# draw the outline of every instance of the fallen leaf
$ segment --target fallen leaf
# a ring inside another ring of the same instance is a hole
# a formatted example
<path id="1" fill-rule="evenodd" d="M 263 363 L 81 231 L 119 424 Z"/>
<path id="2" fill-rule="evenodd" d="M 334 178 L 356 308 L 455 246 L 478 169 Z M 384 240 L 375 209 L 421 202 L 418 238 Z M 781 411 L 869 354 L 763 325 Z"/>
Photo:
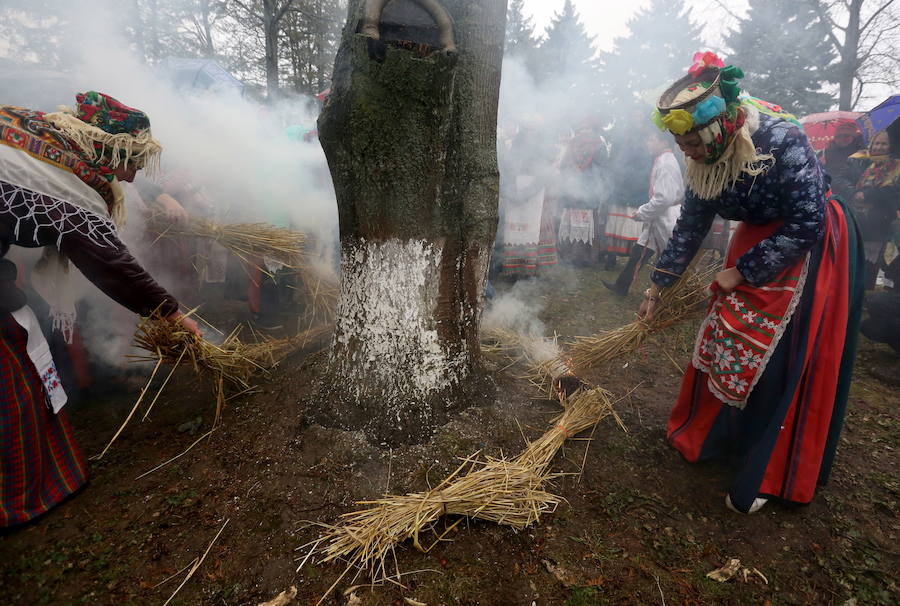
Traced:
<path id="1" fill-rule="evenodd" d="M 298 591 L 296 586 L 291 586 L 291 588 L 278 594 L 274 599 L 260 604 L 257 606 L 285 606 L 295 599 Z"/>
<path id="2" fill-rule="evenodd" d="M 362 600 L 354 593 L 350 593 L 348 601 L 346 606 L 363 606 Z"/>
<path id="3" fill-rule="evenodd" d="M 738 572 L 740 570 L 741 564 L 740 560 L 732 557 L 726 565 L 710 572 L 706 576 L 711 579 L 723 583 L 731 580 Z"/>
<path id="4" fill-rule="evenodd" d="M 767 585 L 769 584 L 768 580 L 761 571 L 754 567 L 746 567 L 742 566 L 740 560 L 732 557 L 726 565 L 705 575 L 709 578 L 722 583 L 730 581 L 737 576 L 743 583 L 749 583 L 751 578 L 758 576 Z"/>
<path id="5" fill-rule="evenodd" d="M 564 568 L 553 563 L 546 559 L 541 561 L 547 570 L 561 583 L 566 587 L 570 587 L 578 584 L 578 579 L 569 571 Z"/>

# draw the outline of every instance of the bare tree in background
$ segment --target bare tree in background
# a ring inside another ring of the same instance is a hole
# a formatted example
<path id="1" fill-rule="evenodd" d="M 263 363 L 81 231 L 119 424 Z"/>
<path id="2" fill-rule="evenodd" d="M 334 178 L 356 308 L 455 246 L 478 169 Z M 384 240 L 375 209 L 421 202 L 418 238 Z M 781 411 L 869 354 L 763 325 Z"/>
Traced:
<path id="1" fill-rule="evenodd" d="M 329 88 L 332 68 L 340 37 L 346 4 L 343 0 L 297 0 L 286 15 L 283 26 L 283 53 L 290 67 L 290 73 L 282 80 L 287 80 L 295 92 L 306 94 L 315 94 Z"/>
<path id="2" fill-rule="evenodd" d="M 185 37 L 191 44 L 197 54 L 204 57 L 211 58 L 216 57 L 216 32 L 217 26 L 226 15 L 227 2 L 223 0 L 192 0 L 185 12 L 185 21 L 182 27 Z"/>
<path id="3" fill-rule="evenodd" d="M 896 86 L 900 81 L 900 25 L 900 15 L 894 0 L 807 0 L 830 27 L 829 39 L 838 55 L 838 60 L 835 66 L 834 79 L 839 87 L 839 110 L 853 110 L 863 96 L 867 86 L 878 84 Z"/>
<path id="4" fill-rule="evenodd" d="M 392 442 L 408 442 L 427 437 L 451 413 L 471 404 L 478 391 L 480 310 L 492 243 L 496 232 L 499 183 L 496 155 L 496 126 L 507 0 L 440 0 L 452 20 L 458 52 L 431 52 L 442 46 L 435 24 L 415 2 L 396 0 L 388 5 L 381 23 L 381 41 L 360 33 L 367 0 L 352 0 L 336 62 L 333 89 L 319 120 L 320 137 L 335 187 L 339 211 L 342 263 L 342 284 L 333 345 L 325 375 L 325 389 L 315 403 L 325 421 L 365 430 L 372 438 Z"/>
<path id="5" fill-rule="evenodd" d="M 262 30 L 265 51 L 264 56 L 265 74 L 267 95 L 270 100 L 277 99 L 279 92 L 279 40 L 284 19 L 295 0 L 229 0 L 235 5 L 241 9 L 245 16 L 258 26 Z"/>

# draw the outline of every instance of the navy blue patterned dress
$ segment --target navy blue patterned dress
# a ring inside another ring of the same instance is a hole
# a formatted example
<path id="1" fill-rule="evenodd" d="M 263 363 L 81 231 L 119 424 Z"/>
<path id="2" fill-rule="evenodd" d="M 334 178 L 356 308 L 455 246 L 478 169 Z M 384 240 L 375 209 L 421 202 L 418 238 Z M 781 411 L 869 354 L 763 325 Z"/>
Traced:
<path id="1" fill-rule="evenodd" d="M 736 266 L 750 285 L 761 286 L 804 256 L 821 239 L 825 224 L 825 195 L 827 188 L 825 174 L 802 129 L 790 122 L 761 114 L 759 128 L 751 137 L 759 151 L 775 155 L 776 163 L 769 171 L 756 177 L 746 176 L 715 200 L 702 200 L 688 188 L 682 207 L 681 214 L 667 248 L 656 265 L 665 272 L 653 272 L 652 281 L 661 286 L 670 286 L 687 267 L 699 249 L 717 214 L 726 219 L 761 225 L 783 220 L 784 224 L 773 236 L 762 241 L 740 258 Z"/>

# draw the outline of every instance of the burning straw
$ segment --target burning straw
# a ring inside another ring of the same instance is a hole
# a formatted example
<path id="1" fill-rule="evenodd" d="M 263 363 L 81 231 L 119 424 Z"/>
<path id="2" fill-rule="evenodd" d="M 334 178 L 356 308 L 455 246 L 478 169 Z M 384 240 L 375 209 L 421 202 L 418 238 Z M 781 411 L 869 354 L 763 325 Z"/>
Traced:
<path id="1" fill-rule="evenodd" d="M 693 263 L 677 282 L 670 287 L 662 290 L 653 318 L 649 322 L 640 319 L 617 329 L 589 337 L 576 337 L 574 344 L 569 348 L 566 357 L 570 366 L 580 370 L 591 368 L 636 350 L 649 334 L 681 322 L 693 315 L 701 304 L 709 299 L 709 286 L 718 270 L 705 256 Z"/>
<path id="2" fill-rule="evenodd" d="M 246 223 L 220 224 L 210 220 L 191 215 L 186 222 L 164 222 L 157 216 L 150 218 L 149 225 L 162 237 L 198 237 L 212 239 L 234 254 L 249 265 L 259 266 L 262 271 L 269 273 L 261 260 L 270 259 L 292 269 L 301 269 L 303 265 L 303 252 L 307 237 L 300 232 L 263 223 Z"/>
<path id="3" fill-rule="evenodd" d="M 219 224 L 208 219 L 192 216 L 184 223 L 164 221 L 157 214 L 149 220 L 149 227 L 158 233 L 158 237 L 196 237 L 213 239 L 249 266 L 256 268 L 269 276 L 278 270 L 274 266 L 281 266 L 296 274 L 298 281 L 298 290 L 305 293 L 308 300 L 306 315 L 309 330 L 317 323 L 330 323 L 333 319 L 339 294 L 339 286 L 335 278 L 318 270 L 305 255 L 306 235 L 300 232 L 263 223 L 247 223 Z"/>
<path id="4" fill-rule="evenodd" d="M 366 571 L 373 581 L 399 582 L 400 573 L 389 569 L 388 560 L 399 543 L 409 540 L 419 549 L 428 552 L 465 518 L 481 519 L 521 529 L 535 523 L 543 514 L 554 510 L 564 499 L 545 490 L 546 484 L 559 475 L 549 469 L 554 456 L 567 440 L 611 415 L 622 425 L 614 411 L 608 392 L 599 387 L 590 387 L 575 377 L 571 368 L 591 366 L 636 348 L 647 334 L 678 322 L 687 317 L 707 296 L 707 287 L 715 270 L 705 262 L 697 270 L 695 265 L 674 285 L 664 292 L 655 317 L 650 323 L 638 321 L 598 337 L 580 338 L 564 362 L 558 351 L 556 340 L 528 336 L 502 329 L 486 331 L 482 352 L 510 360 L 510 366 L 522 362 L 528 369 L 526 378 L 543 389 L 550 388 L 560 395 L 565 411 L 551 423 L 551 428 L 538 439 L 529 443 L 525 451 L 513 460 L 469 457 L 437 487 L 428 491 L 361 502 L 367 509 L 345 514 L 337 525 L 323 525 L 327 531 L 316 540 L 298 570 L 314 555 L 319 554 L 321 563 L 344 561 L 348 566 L 318 603 L 325 599 L 350 570 L 357 569 L 357 575 Z M 447 515 L 463 516 L 440 534 L 435 529 L 438 520 Z M 582 387 L 566 398 L 563 386 L 567 379 Z M 433 532 L 437 539 L 428 547 L 422 546 L 421 535 Z"/>

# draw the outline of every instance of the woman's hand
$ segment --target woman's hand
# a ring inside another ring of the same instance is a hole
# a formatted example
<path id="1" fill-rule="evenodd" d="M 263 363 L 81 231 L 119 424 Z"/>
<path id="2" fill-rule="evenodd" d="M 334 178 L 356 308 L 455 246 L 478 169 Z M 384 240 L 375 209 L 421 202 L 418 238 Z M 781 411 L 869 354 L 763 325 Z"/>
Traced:
<path id="1" fill-rule="evenodd" d="M 726 293 L 730 293 L 739 286 L 745 283 L 746 280 L 736 267 L 732 267 L 717 273 L 715 277 L 715 281 L 721 290 Z"/>
<path id="2" fill-rule="evenodd" d="M 189 215 L 182 205 L 178 201 L 168 194 L 163 193 L 156 198 L 156 202 L 162 210 L 164 216 L 172 222 L 180 224 L 186 224 L 190 219 Z"/>
<path id="3" fill-rule="evenodd" d="M 652 322 L 655 312 L 655 311 L 660 299 L 659 294 L 659 286 L 653 285 L 644 292 L 644 299 L 639 306 L 638 316 L 646 322 Z"/>
<path id="4" fill-rule="evenodd" d="M 189 332 L 202 339 L 202 334 L 198 324 L 194 319 L 187 316 L 180 311 L 176 311 L 169 315 L 166 319 L 171 322 L 175 323 L 179 323 Z"/>

